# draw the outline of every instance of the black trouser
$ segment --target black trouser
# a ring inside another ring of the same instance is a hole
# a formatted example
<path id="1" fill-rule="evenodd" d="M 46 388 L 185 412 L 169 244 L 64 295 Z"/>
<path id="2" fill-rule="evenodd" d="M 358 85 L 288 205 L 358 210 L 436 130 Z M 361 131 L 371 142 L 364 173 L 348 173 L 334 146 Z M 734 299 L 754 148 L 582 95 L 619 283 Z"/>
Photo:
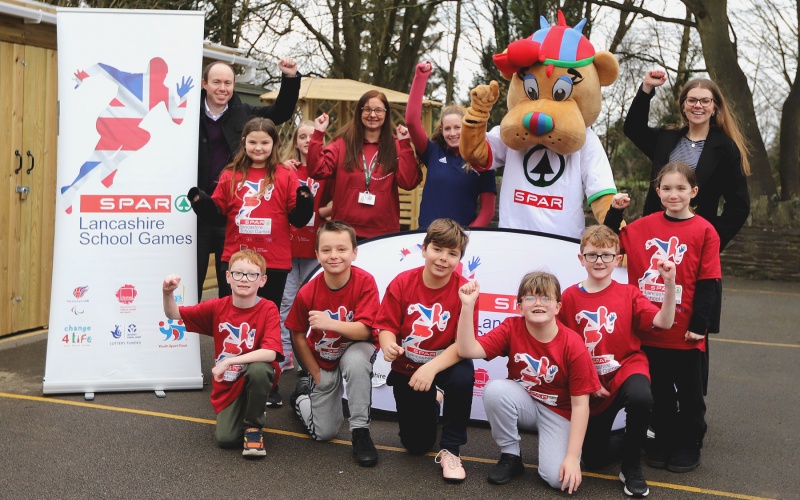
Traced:
<path id="1" fill-rule="evenodd" d="M 588 469 L 594 469 L 599 468 L 612 460 L 609 448 L 609 443 L 613 424 L 616 416 L 620 409 L 624 408 L 626 412 L 626 423 L 622 454 L 623 466 L 639 462 L 641 450 L 645 443 L 647 430 L 650 420 L 653 404 L 650 383 L 647 377 L 641 374 L 633 374 L 626 379 L 618 390 L 614 400 L 611 405 L 598 415 L 590 417 L 583 445 L 582 457 Z"/>
<path id="2" fill-rule="evenodd" d="M 652 414 L 652 425 L 656 432 L 656 447 L 663 450 L 682 448 L 696 449 L 701 446 L 705 430 L 705 417 L 706 407 L 703 394 L 702 358 L 706 355 L 698 349 L 683 350 L 648 347 L 642 347 L 650 363 L 651 386 L 654 403 Z"/>
<path id="3" fill-rule="evenodd" d="M 212 252 L 215 256 L 215 266 L 218 285 L 218 296 L 220 298 L 231 295 L 231 290 L 226 280 L 226 274 L 227 264 L 222 262 L 221 258 L 223 254 L 225 233 L 225 226 L 214 226 L 206 223 L 198 219 L 197 224 L 197 269 L 198 291 L 198 303 L 202 298 L 203 286 L 207 273 L 209 257 Z"/>
<path id="4" fill-rule="evenodd" d="M 404 447 L 412 454 L 423 454 L 429 451 L 436 440 L 437 424 L 439 417 L 439 406 L 436 400 L 437 386 L 444 392 L 444 398 L 440 447 L 456 455 L 460 454 L 460 446 L 467 443 L 467 425 L 471 413 L 474 379 L 474 367 L 471 359 L 466 359 L 437 374 L 430 389 L 425 392 L 416 391 L 408 385 L 411 377 L 392 370 L 387 378 L 387 384 L 392 386 L 399 420 L 399 436 Z"/>

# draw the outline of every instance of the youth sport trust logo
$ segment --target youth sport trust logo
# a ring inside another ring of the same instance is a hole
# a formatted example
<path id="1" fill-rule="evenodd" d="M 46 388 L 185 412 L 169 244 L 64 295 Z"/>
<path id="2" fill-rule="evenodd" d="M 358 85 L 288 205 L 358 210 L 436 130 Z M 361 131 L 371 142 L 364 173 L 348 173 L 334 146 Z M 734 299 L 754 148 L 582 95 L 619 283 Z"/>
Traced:
<path id="1" fill-rule="evenodd" d="M 413 321 L 411 333 L 402 341 L 402 346 L 405 352 L 406 357 L 415 362 L 420 363 L 425 363 L 433 359 L 433 358 L 442 351 L 433 351 L 421 348 L 420 344 L 434 335 L 433 329 L 437 328 L 440 332 L 445 330 L 451 315 L 449 311 L 444 311 L 442 304 L 436 303 L 430 308 L 418 303 L 409 305 L 406 313 L 410 316 L 416 314 L 417 318 Z"/>
<path id="2" fill-rule="evenodd" d="M 186 332 L 186 326 L 182 320 L 175 320 L 169 319 L 165 322 L 163 321 L 159 322 L 159 329 L 161 333 L 165 335 L 164 341 L 178 341 L 183 340 Z"/>
<path id="3" fill-rule="evenodd" d="M 315 342 L 315 349 L 323 359 L 332 360 L 339 359 L 343 354 L 346 348 L 350 345 L 350 341 L 339 342 L 342 338 L 339 334 L 322 330 L 322 338 Z M 329 310 L 324 311 L 332 320 L 352 322 L 355 315 L 353 311 L 348 311 L 344 306 L 340 306 L 335 313 Z"/>
<path id="4" fill-rule="evenodd" d="M 520 383 L 533 398 L 545 404 L 552 406 L 557 406 L 557 396 L 552 394 L 546 394 L 535 390 L 534 388 L 553 381 L 559 369 L 555 364 L 551 365 L 549 359 L 545 356 L 539 359 L 536 359 L 526 353 L 517 353 L 514 357 L 514 362 L 523 362 L 526 366 L 520 372 L 520 379 L 514 380 Z"/>

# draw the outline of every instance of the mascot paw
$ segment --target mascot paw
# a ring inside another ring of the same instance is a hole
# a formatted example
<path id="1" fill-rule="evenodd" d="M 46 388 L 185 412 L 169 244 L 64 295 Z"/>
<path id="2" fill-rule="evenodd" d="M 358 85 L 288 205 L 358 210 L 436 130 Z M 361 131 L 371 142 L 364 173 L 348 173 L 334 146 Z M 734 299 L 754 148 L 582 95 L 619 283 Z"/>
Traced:
<path id="1" fill-rule="evenodd" d="M 490 112 L 493 106 L 497 101 L 499 97 L 499 86 L 497 82 L 493 80 L 489 85 L 480 85 L 471 91 L 471 104 L 470 108 L 476 115 L 485 115 L 487 119 Z"/>

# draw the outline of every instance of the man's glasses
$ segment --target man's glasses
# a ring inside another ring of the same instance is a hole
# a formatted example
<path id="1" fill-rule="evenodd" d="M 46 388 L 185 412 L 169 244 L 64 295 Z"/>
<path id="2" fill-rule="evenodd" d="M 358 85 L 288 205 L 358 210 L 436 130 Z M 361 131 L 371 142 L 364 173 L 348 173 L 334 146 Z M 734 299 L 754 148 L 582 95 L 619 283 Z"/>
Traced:
<path id="1" fill-rule="evenodd" d="M 257 272 L 252 272 L 248 273 L 239 271 L 229 271 L 232 278 L 236 281 L 242 281 L 246 277 L 248 282 L 255 282 L 262 274 Z"/>
<path id="2" fill-rule="evenodd" d="M 715 100 L 712 98 L 700 98 L 700 99 L 692 97 L 688 97 L 685 99 L 685 103 L 692 107 L 699 103 L 704 108 L 709 106 Z"/>
<path id="3" fill-rule="evenodd" d="M 590 263 L 596 263 L 599 257 L 603 263 L 611 263 L 618 254 L 583 254 L 584 259 Z"/>
<path id="4" fill-rule="evenodd" d="M 368 116 L 372 114 L 372 113 L 376 113 L 374 114 L 379 117 L 385 115 L 385 114 L 387 110 L 383 108 L 376 108 L 362 107 L 362 112 L 364 116 Z"/>

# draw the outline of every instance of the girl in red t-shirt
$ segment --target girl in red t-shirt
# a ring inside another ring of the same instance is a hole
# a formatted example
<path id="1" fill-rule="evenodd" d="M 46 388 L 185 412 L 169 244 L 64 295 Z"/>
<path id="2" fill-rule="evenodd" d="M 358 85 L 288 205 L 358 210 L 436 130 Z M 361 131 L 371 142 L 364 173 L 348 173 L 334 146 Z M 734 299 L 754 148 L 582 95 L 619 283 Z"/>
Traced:
<path id="1" fill-rule="evenodd" d="M 315 253 L 316 232 L 324 219 L 330 215 L 330 208 L 326 206 L 330 201 L 333 181 L 315 179 L 310 176 L 306 165 L 309 143 L 314 130 L 314 123 L 305 119 L 298 126 L 283 151 L 283 164 L 293 168 L 301 186 L 309 187 L 314 200 L 313 214 L 309 222 L 303 227 L 290 227 L 291 253 L 291 269 L 287 277 L 280 308 L 282 341 L 285 355 L 285 360 L 280 367 L 284 370 L 294 368 L 290 331 L 283 325 L 300 287 L 318 265 Z"/>
<path id="2" fill-rule="evenodd" d="M 189 191 L 189 198 L 196 213 L 207 220 L 226 223 L 226 235 L 222 260 L 226 268 L 232 254 L 239 250 L 253 249 L 265 258 L 267 265 L 267 284 L 258 290 L 258 295 L 272 301 L 279 308 L 288 272 L 291 268 L 291 252 L 289 240 L 289 224 L 301 227 L 308 223 L 313 211 L 313 198 L 308 187 L 300 186 L 295 173 L 279 164 L 279 141 L 277 129 L 271 119 L 253 118 L 245 126 L 242 133 L 242 144 L 233 161 L 223 169 L 215 191 L 211 197 L 196 188 Z"/>
<path id="3" fill-rule="evenodd" d="M 658 260 L 672 260 L 676 266 L 676 312 L 673 327 L 657 334 L 651 331 L 640 331 L 641 344 L 650 364 L 651 385 L 654 402 L 651 421 L 656 437 L 654 444 L 647 449 L 646 461 L 651 467 L 666 468 L 674 472 L 689 472 L 699 465 L 702 442 L 706 430 L 703 385 L 703 360 L 706 347 L 705 339 L 711 320 L 717 284 L 722 275 L 719 255 L 720 239 L 715 229 L 709 222 L 693 213 L 690 203 L 698 191 L 695 172 L 684 162 L 670 162 L 662 168 L 655 182 L 664 211 L 644 216 L 619 230 L 623 209 L 630 205 L 630 198 L 624 193 L 616 194 L 603 224 L 620 233 L 620 250 L 628 255 L 628 282 L 637 286 L 648 299 L 659 304 L 663 301 L 665 286 L 656 268 Z"/>
<path id="4" fill-rule="evenodd" d="M 456 341 L 459 357 L 490 360 L 501 355 L 508 358 L 508 379 L 492 379 L 484 389 L 483 401 L 493 437 L 500 448 L 501 454 L 499 461 L 489 472 L 488 481 L 494 484 L 507 484 L 511 478 L 524 472 L 520 449 L 521 438 L 518 429 L 539 430 L 539 474 L 550 486 L 573 493 L 582 482 L 580 463 L 581 451 L 589 417 L 589 396 L 601 387 L 589 354 L 580 336 L 556 320 L 561 304 L 560 285 L 556 277 L 549 273 L 533 272 L 523 276 L 517 296 L 521 316 L 512 316 L 483 336 L 476 339 L 474 324 L 471 319 L 480 291 L 479 283 L 472 281 L 458 289 L 462 304 Z"/>

